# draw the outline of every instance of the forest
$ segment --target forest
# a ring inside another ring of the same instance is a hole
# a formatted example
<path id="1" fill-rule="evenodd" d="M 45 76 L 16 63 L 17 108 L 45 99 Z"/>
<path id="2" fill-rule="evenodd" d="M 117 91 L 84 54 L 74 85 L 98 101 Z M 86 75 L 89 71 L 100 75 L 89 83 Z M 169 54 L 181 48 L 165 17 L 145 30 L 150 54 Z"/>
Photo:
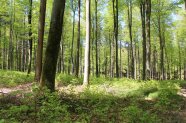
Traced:
<path id="1" fill-rule="evenodd" d="M 0 106 L 0 123 L 186 123 L 186 17 L 186 0 L 0 0 Z"/>

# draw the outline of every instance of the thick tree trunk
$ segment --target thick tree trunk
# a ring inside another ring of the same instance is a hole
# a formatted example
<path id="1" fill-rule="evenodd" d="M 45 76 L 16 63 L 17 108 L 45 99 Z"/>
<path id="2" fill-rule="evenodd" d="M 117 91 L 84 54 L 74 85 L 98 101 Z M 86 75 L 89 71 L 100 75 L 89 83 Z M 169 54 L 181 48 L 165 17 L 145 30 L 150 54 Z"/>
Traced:
<path id="1" fill-rule="evenodd" d="M 32 59 L 32 41 L 33 43 L 32 39 L 33 41 L 32 34 L 32 0 L 29 0 L 29 8 L 28 17 L 29 31 L 29 61 L 28 70 L 27 74 L 29 75 L 31 71 Z"/>
<path id="2" fill-rule="evenodd" d="M 91 19 L 90 14 L 90 4 L 91 0 L 86 0 L 86 41 L 85 50 L 84 63 L 85 67 L 84 65 L 84 78 L 83 85 L 86 86 L 89 84 L 89 72 L 90 66 L 89 68 L 90 64 L 90 19 L 91 21 L 90 17 Z"/>
<path id="3" fill-rule="evenodd" d="M 44 34 L 45 22 L 46 6 L 46 1 L 48 0 L 41 0 L 40 3 L 40 12 L 39 19 L 38 34 L 38 43 L 37 52 L 36 63 L 36 67 L 35 80 L 38 81 L 40 80 L 42 69 L 42 64 L 43 50 L 43 46 Z"/>
<path id="4" fill-rule="evenodd" d="M 45 54 L 45 58 L 43 68 L 41 80 L 41 86 L 45 86 L 52 91 L 56 90 L 55 89 L 55 82 L 56 68 L 58 56 L 60 45 L 61 38 L 63 25 L 63 19 L 65 7 L 65 0 L 54 0 L 53 2 L 53 6 L 51 20 L 49 33 L 47 45 Z"/>

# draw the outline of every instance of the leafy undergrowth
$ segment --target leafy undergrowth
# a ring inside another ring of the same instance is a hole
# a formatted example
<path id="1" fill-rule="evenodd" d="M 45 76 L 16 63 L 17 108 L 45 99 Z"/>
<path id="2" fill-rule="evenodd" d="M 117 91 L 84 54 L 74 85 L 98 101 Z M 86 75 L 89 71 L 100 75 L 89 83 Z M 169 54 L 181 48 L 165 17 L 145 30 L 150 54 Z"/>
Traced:
<path id="1" fill-rule="evenodd" d="M 80 123 L 116 123 L 114 122 L 123 123 L 171 123 L 184 122 L 180 116 L 179 111 L 183 109 L 185 102 L 183 98 L 177 94 L 180 89 L 180 86 L 185 82 L 175 81 L 137 81 L 129 79 L 112 79 L 100 77 L 101 78 L 96 78 L 92 77 L 90 82 L 90 86 L 86 88 L 79 88 L 82 81 L 82 79 L 78 79 L 72 76 L 57 75 L 58 87 L 59 90 L 56 92 L 51 94 L 47 89 L 41 90 L 36 86 L 33 86 L 33 93 L 27 93 L 23 94 L 20 92 L 15 92 L 9 95 L 5 95 L 0 98 L 0 122 L 4 123 L 15 122 L 44 122 L 48 123 L 55 122 L 65 122 L 69 123 L 73 122 Z M 61 91 L 61 88 L 66 88 L 64 87 L 68 87 L 68 94 L 66 90 Z M 69 83 L 72 86 L 65 86 Z"/>
<path id="2" fill-rule="evenodd" d="M 20 72 L 14 71 L 10 71 L 0 70 L 0 88 L 5 87 L 14 87 L 21 84 L 24 84 L 32 82 L 34 79 L 34 74 L 32 73 L 28 76 L 27 77 L 27 73 Z"/>

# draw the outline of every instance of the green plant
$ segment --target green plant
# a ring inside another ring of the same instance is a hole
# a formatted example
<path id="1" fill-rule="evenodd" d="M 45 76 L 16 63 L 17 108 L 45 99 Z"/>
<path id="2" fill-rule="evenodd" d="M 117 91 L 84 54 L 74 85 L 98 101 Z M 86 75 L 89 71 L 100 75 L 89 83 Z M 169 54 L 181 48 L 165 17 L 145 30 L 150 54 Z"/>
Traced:
<path id="1" fill-rule="evenodd" d="M 58 74 L 56 80 L 58 82 L 58 86 L 65 86 L 70 84 L 75 85 L 83 84 L 82 83 L 82 78 L 78 78 L 74 76 L 65 74 Z"/>
<path id="2" fill-rule="evenodd" d="M 159 120 L 155 114 L 153 114 L 148 111 L 144 111 L 136 106 L 134 105 L 130 106 L 129 106 L 123 109 L 123 113 L 122 111 L 124 120 L 125 121 L 128 123 L 158 123 Z"/>
<path id="3" fill-rule="evenodd" d="M 36 99 L 35 97 L 37 104 L 34 105 L 37 105 L 36 111 L 37 113 L 37 118 L 38 120 L 44 122 L 42 121 L 49 122 L 64 121 L 69 120 L 68 105 L 62 104 L 61 103 L 60 97 L 57 92 L 55 92 L 51 93 L 48 89 L 44 88 L 42 90 L 38 90 L 36 89 L 35 93 Z"/>
<path id="4" fill-rule="evenodd" d="M 0 70 L 1 79 L 0 80 L 0 88 L 1 86 L 4 87 L 12 87 L 16 86 L 20 84 L 24 84 L 26 83 L 33 82 L 34 78 L 34 74 L 32 73 L 28 76 L 27 77 L 27 73 L 20 72 L 14 71 L 12 71 Z"/>

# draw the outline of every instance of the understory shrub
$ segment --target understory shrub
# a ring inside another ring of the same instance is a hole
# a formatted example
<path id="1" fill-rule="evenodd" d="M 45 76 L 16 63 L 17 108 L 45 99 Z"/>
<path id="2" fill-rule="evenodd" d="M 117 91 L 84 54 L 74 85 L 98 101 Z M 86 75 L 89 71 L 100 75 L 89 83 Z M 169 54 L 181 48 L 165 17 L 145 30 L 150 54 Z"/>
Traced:
<path id="1" fill-rule="evenodd" d="M 34 74 L 32 72 L 28 77 L 27 73 L 20 72 L 16 71 L 12 71 L 0 70 L 0 87 L 11 87 L 16 86 L 20 84 L 24 84 L 26 83 L 33 82 L 34 78 Z"/>
<path id="2" fill-rule="evenodd" d="M 156 114 L 153 114 L 148 111 L 144 111 L 136 106 L 134 105 L 130 106 L 129 106 L 123 109 L 122 114 L 123 112 L 123 118 L 126 123 L 159 123 L 159 120 Z"/>
<path id="3" fill-rule="evenodd" d="M 71 75 L 65 74 L 58 74 L 56 78 L 56 80 L 58 84 L 58 86 L 66 86 L 71 84 L 72 85 L 78 85 L 82 84 L 83 80 L 81 77 L 79 78 L 76 77 Z"/>

